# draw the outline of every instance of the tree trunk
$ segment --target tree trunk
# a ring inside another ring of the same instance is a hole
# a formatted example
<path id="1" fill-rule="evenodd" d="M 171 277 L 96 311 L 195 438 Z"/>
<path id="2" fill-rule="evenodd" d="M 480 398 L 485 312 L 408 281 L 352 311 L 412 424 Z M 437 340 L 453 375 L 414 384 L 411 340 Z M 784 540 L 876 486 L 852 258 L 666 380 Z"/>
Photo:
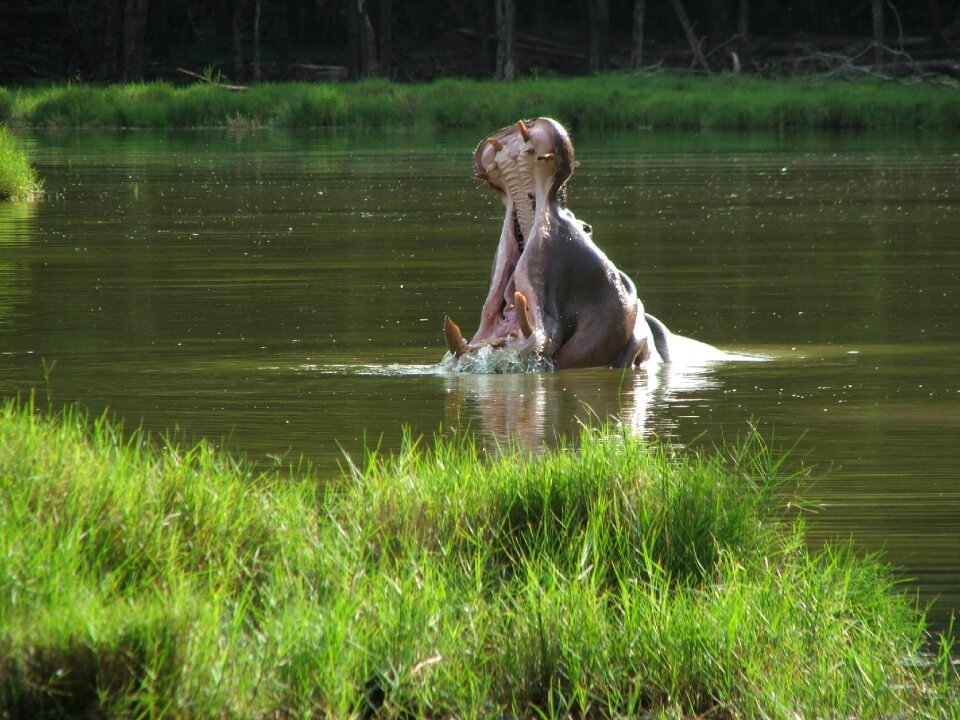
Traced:
<path id="1" fill-rule="evenodd" d="M 254 37 L 254 63 L 253 74 L 255 82 L 261 80 L 261 44 L 260 27 L 261 5 L 261 0 L 255 0 L 253 33 Z"/>
<path id="2" fill-rule="evenodd" d="M 681 0 L 671 0 L 674 11 L 683 29 L 696 61 L 702 66 L 708 75 L 713 73 L 705 58 L 702 51 L 689 19 L 683 6 Z"/>
<path id="3" fill-rule="evenodd" d="M 242 23 L 245 0 L 233 0 L 231 24 L 231 42 L 233 54 L 232 67 L 233 81 L 238 82 L 244 78 L 244 69 L 242 49 Z"/>
<path id="4" fill-rule="evenodd" d="M 871 0 L 871 5 L 874 37 L 873 39 L 875 64 L 879 65 L 883 64 L 884 57 L 883 52 L 885 33 L 885 29 L 883 0 Z"/>
<path id="5" fill-rule="evenodd" d="M 356 0 L 348 0 L 347 5 L 348 57 L 347 61 L 348 73 L 350 79 L 355 80 L 361 78 L 361 55 L 360 24 Z"/>
<path id="6" fill-rule="evenodd" d="M 373 77 L 379 74 L 377 59 L 377 47 L 374 30 L 370 19 L 366 0 L 360 0 L 361 10 L 362 49 L 364 57 L 363 61 L 364 65 L 364 77 Z"/>
<path id="7" fill-rule="evenodd" d="M 392 0 L 381 0 L 380 4 L 379 23 L 379 65 L 381 73 L 388 78 L 392 76 L 391 68 L 392 64 Z"/>
<path id="8" fill-rule="evenodd" d="M 750 39 L 749 32 L 749 0 L 739 0 L 738 7 L 737 32 L 740 38 L 741 47 L 744 47 L 749 44 Z"/>
<path id="9" fill-rule="evenodd" d="M 124 9 L 123 28 L 123 80 L 128 82 L 142 80 L 143 76 L 144 54 L 144 40 L 148 0 L 126 0 Z"/>
<path id="10" fill-rule="evenodd" d="M 513 81 L 516 77 L 515 26 L 515 0 L 495 0 L 497 37 L 497 54 L 496 79 L 504 81 Z"/>
<path id="11" fill-rule="evenodd" d="M 927 8 L 928 22 L 932 41 L 935 46 L 940 47 L 946 44 L 946 40 L 943 31 L 942 14 L 941 14 L 938 0 L 927 0 Z"/>
<path id="12" fill-rule="evenodd" d="M 552 13 L 553 7 L 552 2 L 548 12 L 546 0 L 536 0 L 533 4 L 534 19 L 533 26 L 533 32 L 538 36 L 543 36 L 549 32 L 550 25 L 549 18 Z"/>
<path id="13" fill-rule="evenodd" d="M 375 37 L 367 9 L 367 0 L 348 0 L 349 46 L 349 58 L 348 65 L 350 78 L 356 79 L 377 75 L 376 50 Z"/>
<path id="14" fill-rule="evenodd" d="M 478 50 L 483 73 L 488 72 L 491 65 L 489 35 L 489 4 L 488 0 L 476 0 L 475 6 L 476 10 L 478 45 Z"/>
<path id="15" fill-rule="evenodd" d="M 609 8 L 607 0 L 588 0 L 589 30 L 589 47 L 588 72 L 595 73 L 602 71 L 606 66 L 606 57 L 609 28 Z"/>
<path id="16" fill-rule="evenodd" d="M 643 59 L 643 43 L 645 16 L 645 10 L 646 0 L 635 0 L 633 12 L 632 47 L 631 56 L 631 66 L 633 70 L 638 70 L 642 67 Z"/>
<path id="17" fill-rule="evenodd" d="M 98 79 L 104 82 L 110 82 L 118 80 L 120 76 L 119 56 L 120 52 L 118 41 L 121 37 L 123 12 L 121 4 L 122 0 L 101 0 L 101 19 L 100 28 L 102 40 L 100 66 L 98 73 Z"/>
<path id="18" fill-rule="evenodd" d="M 710 18 L 709 33 L 709 47 L 715 48 L 721 45 L 726 38 L 728 21 L 728 17 L 725 0 L 710 0 L 709 7 Z"/>

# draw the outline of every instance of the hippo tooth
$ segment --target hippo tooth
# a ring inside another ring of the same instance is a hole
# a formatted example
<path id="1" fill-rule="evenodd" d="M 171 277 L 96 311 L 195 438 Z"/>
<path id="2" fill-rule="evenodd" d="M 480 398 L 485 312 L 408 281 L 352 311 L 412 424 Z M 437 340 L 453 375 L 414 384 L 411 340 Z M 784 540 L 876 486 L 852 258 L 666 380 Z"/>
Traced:
<path id="1" fill-rule="evenodd" d="M 525 296 L 519 291 L 515 291 L 516 315 L 519 327 L 525 338 L 529 338 L 533 334 L 533 330 L 530 324 L 527 312 L 527 302 Z"/>
<path id="2" fill-rule="evenodd" d="M 495 137 L 492 136 L 487 139 L 487 142 L 491 144 L 496 152 L 500 152 L 503 148 L 502 143 Z"/>
<path id="3" fill-rule="evenodd" d="M 525 143 L 530 141 L 530 134 L 528 129 L 526 125 L 523 120 L 519 120 L 517 126 Z"/>
<path id="4" fill-rule="evenodd" d="M 459 328 L 453 320 L 447 315 L 444 320 L 444 338 L 449 350 L 455 357 L 459 357 L 463 352 L 467 344 L 463 337 Z"/>

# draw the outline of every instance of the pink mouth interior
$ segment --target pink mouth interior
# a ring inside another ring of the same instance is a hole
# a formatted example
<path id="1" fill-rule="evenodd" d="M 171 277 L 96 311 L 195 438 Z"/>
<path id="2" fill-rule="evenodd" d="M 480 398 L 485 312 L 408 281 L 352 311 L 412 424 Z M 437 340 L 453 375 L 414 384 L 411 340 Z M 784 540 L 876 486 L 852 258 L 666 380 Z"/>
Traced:
<path id="1" fill-rule="evenodd" d="M 481 319 L 480 329 L 470 342 L 475 343 L 480 341 L 520 334 L 514 303 L 515 284 L 514 273 L 522 252 L 523 240 L 522 235 L 518 233 L 519 223 L 511 205 L 508 209 L 509 220 L 504 221 L 504 236 L 505 242 L 500 244 L 504 251 L 499 253 L 492 277 L 496 285 L 496 293 L 501 301 L 499 306 L 485 311 Z M 483 332 L 483 328 L 491 328 L 490 332 Z"/>
<path id="2" fill-rule="evenodd" d="M 488 294 L 482 312 L 480 326 L 470 342 L 474 344 L 522 334 L 515 307 L 516 279 L 515 275 L 519 261 L 524 251 L 528 234 L 533 231 L 537 204 L 534 195 L 536 188 L 534 171 L 539 159 L 545 159 L 548 149 L 552 158 L 553 138 L 549 122 L 538 119 L 526 125 L 522 122 L 504 129 L 491 136 L 479 146 L 475 156 L 475 164 L 479 177 L 487 180 L 505 206 L 506 212 Z M 536 315 L 536 298 L 530 296 L 530 282 L 521 282 L 530 312 Z M 525 330 L 530 333 L 529 322 Z"/>

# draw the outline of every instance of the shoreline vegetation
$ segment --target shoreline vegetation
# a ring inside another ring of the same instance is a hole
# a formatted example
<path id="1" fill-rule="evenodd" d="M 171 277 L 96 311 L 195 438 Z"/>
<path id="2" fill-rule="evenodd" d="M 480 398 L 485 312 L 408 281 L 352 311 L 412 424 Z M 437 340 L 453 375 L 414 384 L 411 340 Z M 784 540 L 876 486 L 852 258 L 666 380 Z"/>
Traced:
<path id="1" fill-rule="evenodd" d="M 566 78 L 524 78 L 511 83 L 464 79 L 444 79 L 426 83 L 406 84 L 377 79 L 339 83 L 260 83 L 237 89 L 215 76 L 185 87 L 161 81 L 112 85 L 62 84 L 1 90 L 9 99 L 8 120 L 11 125 L 30 127 L 144 128 L 384 127 L 491 128 L 504 126 L 521 117 L 552 116 L 574 130 L 585 128 L 609 129 L 670 128 L 793 129 L 960 128 L 960 84 L 947 78 L 943 83 L 905 83 L 872 78 L 825 81 L 812 76 L 775 79 L 730 75 L 696 77 L 688 75 L 608 73 L 594 76 Z"/>
<path id="2" fill-rule="evenodd" d="M 17 201 L 34 199 L 41 191 L 42 187 L 26 153 L 20 149 L 12 133 L 4 126 L 0 124 L 0 201 L 7 200 Z"/>
<path id="3" fill-rule="evenodd" d="M 532 457 L 513 451 L 488 459 L 465 436 L 427 441 L 407 437 L 400 452 L 387 458 L 372 451 L 346 465 L 343 477 L 327 484 L 306 469 L 259 471 L 203 443 L 189 447 L 68 411 L 45 417 L 29 402 L 8 402 L 0 410 L 0 715 L 6 717 L 654 717 L 873 717 L 956 718 L 960 713 L 960 688 L 948 638 L 929 638 L 921 611 L 898 588 L 888 567 L 847 547 L 811 551 L 805 546 L 803 524 L 785 498 L 801 477 L 788 471 L 788 455 L 772 449 L 755 430 L 739 442 L 709 451 L 673 451 L 609 426 L 584 431 L 579 444 Z"/>

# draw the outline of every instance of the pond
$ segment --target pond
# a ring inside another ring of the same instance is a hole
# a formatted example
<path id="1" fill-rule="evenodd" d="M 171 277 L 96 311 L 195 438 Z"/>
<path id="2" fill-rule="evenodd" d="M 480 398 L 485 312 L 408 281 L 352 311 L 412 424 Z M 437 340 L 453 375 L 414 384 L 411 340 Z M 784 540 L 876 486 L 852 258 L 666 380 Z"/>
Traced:
<path id="1" fill-rule="evenodd" d="M 574 135 L 580 165 L 570 187 L 570 207 L 593 226 L 596 243 L 635 280 L 647 309 L 681 334 L 766 360 L 624 373 L 602 369 L 541 374 L 451 375 L 436 367 L 444 352 L 441 321 L 447 312 L 471 335 L 477 324 L 500 228 L 501 206 L 469 176 L 477 132 L 394 131 L 125 133 L 63 131 L 28 135 L 24 140 L 46 182 L 47 201 L 0 207 L 0 392 L 8 397 L 35 389 L 41 401 L 78 404 L 96 414 L 107 409 L 130 424 L 194 439 L 202 436 L 263 464 L 308 458 L 325 476 L 334 477 L 343 452 L 355 454 L 366 445 L 396 448 L 405 425 L 419 435 L 468 426 L 489 446 L 516 437 L 529 448 L 570 436 L 591 413 L 682 444 L 709 444 L 739 435 L 754 421 L 777 446 L 798 443 L 793 459 L 816 467 L 803 496 L 819 508 L 809 518 L 812 541 L 853 538 L 861 548 L 882 551 L 926 603 L 936 600 L 931 617 L 938 628 L 960 604 L 960 241 L 960 158 L 955 137 L 933 133 L 826 135 L 633 132 Z"/>

